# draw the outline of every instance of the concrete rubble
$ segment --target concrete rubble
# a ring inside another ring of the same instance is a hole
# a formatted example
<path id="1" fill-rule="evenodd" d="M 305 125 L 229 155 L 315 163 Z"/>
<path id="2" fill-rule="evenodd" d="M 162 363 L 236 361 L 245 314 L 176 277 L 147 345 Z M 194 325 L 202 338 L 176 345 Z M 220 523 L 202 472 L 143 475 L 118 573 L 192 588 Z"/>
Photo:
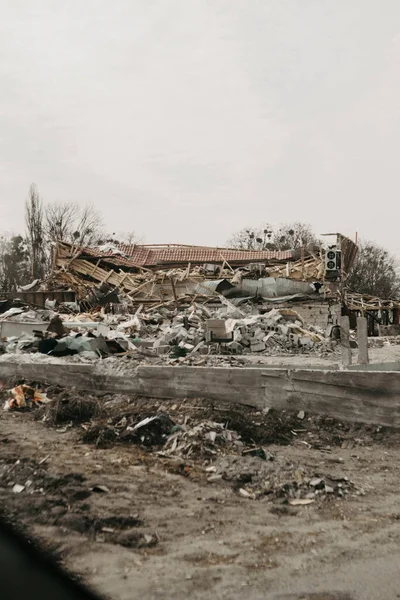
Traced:
<path id="1" fill-rule="evenodd" d="M 265 355 L 290 353 L 329 352 L 334 349 L 335 343 L 324 329 L 305 324 L 301 316 L 294 309 L 272 309 L 262 314 L 250 303 L 237 307 L 225 299 L 225 304 L 218 308 L 195 303 L 186 308 L 163 306 L 142 312 L 139 307 L 135 314 L 115 315 L 102 310 L 90 313 L 60 314 L 50 309 L 32 309 L 28 307 L 13 307 L 0 315 L 1 352 L 13 354 L 36 353 L 57 357 L 79 355 L 82 359 L 95 360 L 113 355 L 122 356 L 136 356 L 142 360 L 161 359 L 165 361 L 191 362 L 196 357 L 226 356 L 249 354 Z"/>

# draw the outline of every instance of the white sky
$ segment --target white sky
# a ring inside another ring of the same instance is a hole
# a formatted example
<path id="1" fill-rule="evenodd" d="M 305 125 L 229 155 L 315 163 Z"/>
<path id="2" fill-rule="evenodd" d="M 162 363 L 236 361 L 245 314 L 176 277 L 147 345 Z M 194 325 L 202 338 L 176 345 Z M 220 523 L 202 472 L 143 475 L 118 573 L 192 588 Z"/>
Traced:
<path id="1" fill-rule="evenodd" d="M 337 230 L 354 237 L 354 232 L 385 245 L 400 257 L 399 216 L 400 173 L 400 0 L 141 0 L 0 0 L 0 229 L 23 230 L 23 205 L 30 183 L 36 182 L 43 199 L 95 204 L 103 212 L 109 232 L 134 230 L 148 242 L 168 243 L 223 244 L 233 231 L 244 226 L 299 220 L 311 223 L 317 233 Z"/>

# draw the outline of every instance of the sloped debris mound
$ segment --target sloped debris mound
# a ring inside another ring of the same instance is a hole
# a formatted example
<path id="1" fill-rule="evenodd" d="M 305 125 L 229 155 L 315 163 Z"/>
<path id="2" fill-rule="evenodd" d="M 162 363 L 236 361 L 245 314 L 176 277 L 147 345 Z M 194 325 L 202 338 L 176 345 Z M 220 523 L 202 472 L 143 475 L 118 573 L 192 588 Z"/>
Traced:
<path id="1" fill-rule="evenodd" d="M 83 438 L 85 442 L 104 447 L 117 443 L 133 443 L 149 448 L 154 447 L 159 450 L 166 444 L 164 451 L 171 456 L 194 457 L 209 457 L 221 453 L 241 454 L 241 448 L 296 444 L 329 452 L 336 447 L 350 447 L 395 438 L 395 433 L 387 428 L 350 423 L 343 423 L 331 418 L 305 414 L 304 411 L 296 412 L 271 410 L 262 411 L 246 406 L 236 404 L 216 405 L 213 401 L 201 399 L 185 400 L 175 404 L 171 402 L 141 398 L 129 399 L 117 398 L 102 404 L 105 414 L 99 418 L 95 416 L 85 427 Z M 147 423 L 144 419 L 153 419 Z"/>

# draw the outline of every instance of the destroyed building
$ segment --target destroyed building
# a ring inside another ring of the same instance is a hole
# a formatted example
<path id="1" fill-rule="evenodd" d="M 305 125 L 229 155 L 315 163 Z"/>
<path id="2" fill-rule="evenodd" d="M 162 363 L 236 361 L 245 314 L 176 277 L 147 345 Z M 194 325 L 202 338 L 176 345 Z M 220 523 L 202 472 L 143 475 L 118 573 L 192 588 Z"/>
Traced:
<path id="1" fill-rule="evenodd" d="M 394 328 L 398 314 L 398 303 L 348 293 L 345 286 L 346 278 L 357 255 L 357 245 L 337 233 L 327 248 L 287 250 L 247 250 L 175 245 L 120 245 L 110 244 L 85 249 L 60 241 L 54 249 L 52 274 L 46 282 L 34 282 L 16 293 L 20 301 L 48 312 L 40 315 L 16 314 L 15 302 L 10 314 L 6 311 L 10 299 L 3 301 L 1 332 L 3 337 L 12 338 L 26 332 L 51 331 L 47 324 L 59 312 L 68 330 L 77 326 L 66 322 L 69 312 L 81 312 L 79 329 L 82 330 L 82 319 L 100 335 L 108 336 L 108 345 L 118 346 L 119 350 L 131 348 L 134 338 L 141 338 L 141 343 L 159 353 L 170 352 L 170 347 L 176 345 L 191 353 L 199 344 L 221 341 L 229 353 L 263 352 L 268 353 L 310 349 L 321 344 L 333 333 L 341 315 L 347 313 L 354 324 L 358 315 L 368 316 L 371 335 L 384 326 Z M 59 343 L 57 352 L 83 351 L 108 352 L 107 344 L 83 340 L 70 340 L 71 348 Z M 112 345 L 108 325 L 119 330 L 118 337 L 114 330 Z M 119 316 L 122 320 L 105 319 L 100 315 Z M 95 323 L 103 320 L 105 330 Z M 12 342 L 18 347 L 19 341 Z"/>
<path id="2" fill-rule="evenodd" d="M 257 303 L 262 311 L 278 308 L 289 308 L 295 306 L 300 315 L 309 323 L 324 327 L 336 321 L 343 301 L 343 282 L 356 257 L 357 248 L 351 240 L 339 235 L 330 249 L 316 251 L 304 249 L 279 251 L 271 250 L 247 250 L 175 245 L 108 245 L 96 248 L 80 248 L 60 242 L 55 249 L 53 281 L 59 289 L 74 290 L 78 300 L 86 309 L 105 304 L 127 303 L 133 308 L 142 305 L 146 307 L 178 303 L 183 306 L 194 301 L 220 304 L 221 296 L 228 298 L 237 306 L 250 300 Z"/>

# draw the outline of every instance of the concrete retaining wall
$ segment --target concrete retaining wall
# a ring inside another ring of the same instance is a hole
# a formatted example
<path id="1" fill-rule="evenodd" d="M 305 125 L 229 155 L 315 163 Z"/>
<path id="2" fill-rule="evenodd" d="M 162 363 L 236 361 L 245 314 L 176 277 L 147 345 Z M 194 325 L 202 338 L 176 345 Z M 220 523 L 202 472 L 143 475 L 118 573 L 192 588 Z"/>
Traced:
<path id="1" fill-rule="evenodd" d="M 146 397 L 178 399 L 183 398 L 207 398 L 222 402 L 247 404 L 261 409 L 267 407 L 285 410 L 300 410 L 327 415 L 342 420 L 354 421 L 400 427 L 400 373 L 393 371 L 369 371 L 357 370 L 341 371 L 294 369 L 227 368 L 142 366 L 128 375 L 104 375 L 91 365 L 78 365 L 59 363 L 61 364 L 7 363 L 0 364 L 0 380 L 24 379 L 28 381 L 47 382 L 94 393 L 103 392 L 133 394 Z"/>

